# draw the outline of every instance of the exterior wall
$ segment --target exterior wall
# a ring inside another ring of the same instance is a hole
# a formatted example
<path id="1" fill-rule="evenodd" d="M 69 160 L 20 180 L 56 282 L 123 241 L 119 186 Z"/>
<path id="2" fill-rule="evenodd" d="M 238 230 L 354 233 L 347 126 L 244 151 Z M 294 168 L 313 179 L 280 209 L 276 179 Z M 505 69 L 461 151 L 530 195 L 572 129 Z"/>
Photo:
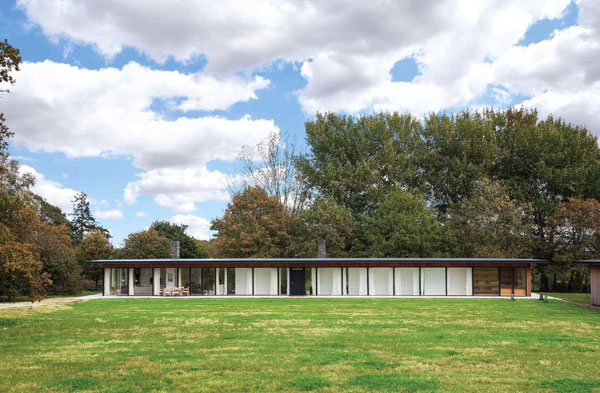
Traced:
<path id="1" fill-rule="evenodd" d="M 312 285 L 312 295 L 323 296 L 339 296 L 343 295 L 360 296 L 446 296 L 473 296 L 475 284 L 474 268 L 518 267 L 526 269 L 527 282 L 526 292 L 530 297 L 531 289 L 531 270 L 528 264 L 504 264 L 495 266 L 491 264 L 472 264 L 468 267 L 457 264 L 441 266 L 431 263 L 426 266 L 405 266 L 401 263 L 384 266 L 363 266 L 315 267 L 307 269 L 307 284 Z M 235 281 L 235 295 L 289 295 L 290 287 L 289 268 L 265 267 L 260 267 L 232 267 L 227 265 L 216 268 L 216 279 L 219 280 L 219 272 L 224 273 L 224 281 L 217 285 L 217 295 L 227 295 L 227 269 L 234 269 L 235 273 L 230 279 Z M 182 286 L 181 270 L 188 267 L 172 264 L 160 267 L 144 264 L 103 264 L 104 272 L 103 294 L 111 295 L 111 271 L 118 269 L 125 270 L 128 277 L 123 295 L 143 295 L 135 292 L 135 268 L 140 267 L 153 269 L 152 294 L 158 297 L 161 280 L 161 270 L 172 275 L 175 282 L 166 282 L 167 286 Z M 592 295 L 594 304 L 600 304 L 600 266 L 592 266 Z M 288 286 L 281 294 L 282 281 L 287 279 Z M 523 285 L 520 295 L 526 293 Z M 193 267 L 206 267 L 196 263 Z"/>
<path id="2" fill-rule="evenodd" d="M 600 306 L 600 266 L 591 266 L 591 304 L 595 305 Z"/>

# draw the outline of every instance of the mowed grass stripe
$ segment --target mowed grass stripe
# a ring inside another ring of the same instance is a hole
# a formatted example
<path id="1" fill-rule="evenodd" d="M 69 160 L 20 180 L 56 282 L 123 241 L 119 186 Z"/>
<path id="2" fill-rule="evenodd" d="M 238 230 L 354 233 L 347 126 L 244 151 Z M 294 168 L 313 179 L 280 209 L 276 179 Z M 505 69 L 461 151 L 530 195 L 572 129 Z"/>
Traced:
<path id="1" fill-rule="evenodd" d="M 460 392 L 514 391 L 553 392 L 600 391 L 600 312 L 558 301 L 469 299 L 133 299 L 96 300 L 66 305 L 0 311 L 0 367 L 6 371 L 0 374 L 0 391 L 180 392 L 317 391 L 342 391 L 359 392 L 382 391 L 408 392 L 433 391 Z"/>

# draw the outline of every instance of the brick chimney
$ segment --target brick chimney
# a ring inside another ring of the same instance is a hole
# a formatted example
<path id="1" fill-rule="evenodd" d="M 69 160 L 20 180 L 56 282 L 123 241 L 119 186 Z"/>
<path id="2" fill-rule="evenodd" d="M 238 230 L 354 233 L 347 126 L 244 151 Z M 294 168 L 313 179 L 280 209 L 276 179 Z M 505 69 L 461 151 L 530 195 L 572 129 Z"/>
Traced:
<path id="1" fill-rule="evenodd" d="M 321 258 L 326 258 L 326 243 L 324 239 L 320 239 L 319 241 L 318 239 L 318 257 Z"/>
<path id="2" fill-rule="evenodd" d="M 171 243 L 170 256 L 172 259 L 176 259 L 180 258 L 180 243 L 181 242 L 172 240 Z"/>

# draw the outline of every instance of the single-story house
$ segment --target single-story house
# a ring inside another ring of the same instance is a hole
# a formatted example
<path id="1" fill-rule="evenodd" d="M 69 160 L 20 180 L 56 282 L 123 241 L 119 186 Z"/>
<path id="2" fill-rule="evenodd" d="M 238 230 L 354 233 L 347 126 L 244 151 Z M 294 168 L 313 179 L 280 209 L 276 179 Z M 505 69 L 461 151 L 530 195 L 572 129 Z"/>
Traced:
<path id="1" fill-rule="evenodd" d="M 159 295 L 169 293 L 171 288 L 185 288 L 185 294 L 226 296 L 235 295 L 274 295 L 364 296 L 531 296 L 531 265 L 547 261 L 534 259 L 478 258 L 291 258 L 197 259 L 170 258 L 166 259 L 126 259 L 86 261 L 86 263 L 100 264 L 104 272 L 103 295 Z"/>
<path id="2" fill-rule="evenodd" d="M 590 267 L 590 286 L 591 300 L 591 304 L 594 305 L 600 306 L 600 260 L 596 259 L 586 260 L 577 261 L 574 263 L 589 265 Z"/>

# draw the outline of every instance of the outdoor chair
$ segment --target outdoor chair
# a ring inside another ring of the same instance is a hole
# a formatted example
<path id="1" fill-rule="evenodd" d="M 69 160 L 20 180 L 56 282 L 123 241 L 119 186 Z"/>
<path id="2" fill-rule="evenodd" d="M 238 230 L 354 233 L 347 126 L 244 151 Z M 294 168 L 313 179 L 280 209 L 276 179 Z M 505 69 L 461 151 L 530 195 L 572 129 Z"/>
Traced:
<path id="1" fill-rule="evenodd" d="M 189 287 L 182 287 L 181 292 L 182 296 L 190 296 L 190 291 Z"/>

